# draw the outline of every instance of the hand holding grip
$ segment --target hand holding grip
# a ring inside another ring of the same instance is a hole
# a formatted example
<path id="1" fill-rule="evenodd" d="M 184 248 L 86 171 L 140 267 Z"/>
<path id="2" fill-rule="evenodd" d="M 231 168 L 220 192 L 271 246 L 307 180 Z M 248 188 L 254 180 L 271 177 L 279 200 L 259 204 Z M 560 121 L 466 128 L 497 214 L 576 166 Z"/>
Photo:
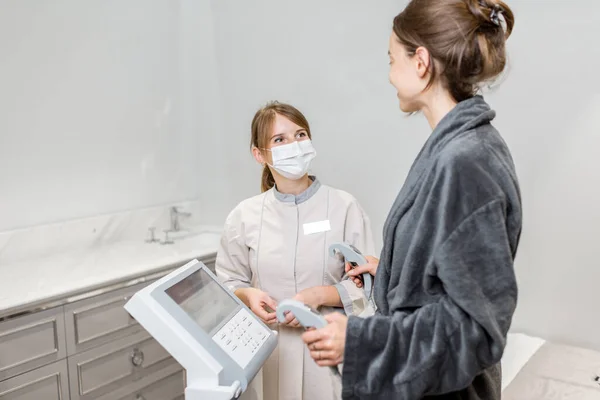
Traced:
<path id="1" fill-rule="evenodd" d="M 329 251 L 331 256 L 335 256 L 338 252 L 342 254 L 346 262 L 347 262 L 354 267 L 361 265 L 364 265 L 368 263 L 366 259 L 358 249 L 352 245 L 347 243 L 337 243 L 330 246 Z M 362 276 L 364 290 L 369 298 L 371 293 L 372 287 L 372 283 L 373 277 L 368 273 L 363 273 Z"/>
<path id="2" fill-rule="evenodd" d="M 327 322 L 322 315 L 303 303 L 292 299 L 286 299 L 277 305 L 276 315 L 279 322 L 285 322 L 287 312 L 291 312 L 302 326 L 306 328 L 313 327 L 318 329 L 327 325 Z"/>

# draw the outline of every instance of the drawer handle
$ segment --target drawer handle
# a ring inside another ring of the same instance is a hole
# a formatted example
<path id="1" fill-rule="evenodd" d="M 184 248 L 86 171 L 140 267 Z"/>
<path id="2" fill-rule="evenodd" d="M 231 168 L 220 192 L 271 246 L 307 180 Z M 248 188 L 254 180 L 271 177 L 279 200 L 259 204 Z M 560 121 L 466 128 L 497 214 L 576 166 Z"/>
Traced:
<path id="1" fill-rule="evenodd" d="M 143 363 L 144 359 L 144 353 L 140 350 L 136 348 L 135 348 L 131 357 L 131 360 L 132 364 L 136 367 L 140 367 Z"/>

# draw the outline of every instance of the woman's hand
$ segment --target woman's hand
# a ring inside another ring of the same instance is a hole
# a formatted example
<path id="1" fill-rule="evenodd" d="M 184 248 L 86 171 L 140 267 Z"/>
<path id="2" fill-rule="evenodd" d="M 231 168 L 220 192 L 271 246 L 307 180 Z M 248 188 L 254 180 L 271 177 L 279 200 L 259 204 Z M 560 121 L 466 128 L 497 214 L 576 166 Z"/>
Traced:
<path id="1" fill-rule="evenodd" d="M 346 263 L 345 270 L 348 274 L 355 284 L 359 288 L 363 287 L 362 274 L 367 272 L 373 276 L 377 275 L 376 274 L 379 262 L 379 259 L 372 256 L 366 256 L 367 264 L 361 265 L 353 268 L 350 264 Z"/>
<path id="2" fill-rule="evenodd" d="M 315 310 L 317 310 L 323 303 L 323 287 L 313 287 L 311 288 L 305 289 L 297 293 L 293 299 L 307 305 Z M 286 315 L 286 320 L 282 324 L 292 327 L 296 328 L 301 326 L 299 322 L 291 312 Z"/>
<path id="3" fill-rule="evenodd" d="M 244 288 L 235 290 L 235 294 L 266 324 L 269 325 L 277 322 L 276 314 L 275 311 L 277 307 L 277 302 L 266 293 L 259 289 L 255 288 Z"/>
<path id="4" fill-rule="evenodd" d="M 319 366 L 335 366 L 343 362 L 346 337 L 346 331 L 348 318 L 344 315 L 336 312 L 326 315 L 325 319 L 330 323 L 323 328 L 316 330 L 309 330 L 302 335 L 302 339 L 309 348 L 311 356 Z"/>

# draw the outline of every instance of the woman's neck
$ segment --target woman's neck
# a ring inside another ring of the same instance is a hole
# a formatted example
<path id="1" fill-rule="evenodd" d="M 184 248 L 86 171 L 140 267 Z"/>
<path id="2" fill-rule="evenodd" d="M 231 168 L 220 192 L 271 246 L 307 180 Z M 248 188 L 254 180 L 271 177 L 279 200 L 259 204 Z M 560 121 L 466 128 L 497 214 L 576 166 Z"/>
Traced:
<path id="1" fill-rule="evenodd" d="M 423 113 L 433 131 L 439 123 L 457 104 L 448 91 L 437 87 L 437 90 L 432 90 L 428 100 L 422 109 Z"/>
<path id="2" fill-rule="evenodd" d="M 311 186 L 312 182 L 308 174 L 303 177 L 297 180 L 288 179 L 282 176 L 275 175 L 274 177 L 276 184 L 277 191 L 284 194 L 298 195 L 302 193 Z"/>

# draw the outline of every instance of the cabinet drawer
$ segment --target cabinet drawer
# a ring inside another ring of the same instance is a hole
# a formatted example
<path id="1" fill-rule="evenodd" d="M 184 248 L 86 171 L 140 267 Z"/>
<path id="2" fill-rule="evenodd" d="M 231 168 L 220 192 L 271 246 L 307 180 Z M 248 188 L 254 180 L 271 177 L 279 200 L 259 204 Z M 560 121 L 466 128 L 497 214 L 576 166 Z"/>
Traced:
<path id="1" fill-rule="evenodd" d="M 155 381 L 151 384 L 125 397 L 119 398 L 119 400 L 184 400 L 185 384 L 185 374 L 183 370 L 181 370 L 170 375 Z"/>
<path id="2" fill-rule="evenodd" d="M 135 398 L 148 388 L 152 388 L 154 384 L 174 375 L 183 374 L 185 375 L 185 372 L 179 364 L 173 364 L 155 373 L 147 375 L 139 380 L 129 384 L 121 386 L 113 391 L 95 399 L 96 400 L 107 400 L 126 399 L 133 398 L 137 400 L 142 398 Z M 185 377 L 180 385 L 182 385 L 181 393 L 184 393 L 185 381 Z"/>
<path id="3" fill-rule="evenodd" d="M 116 390 L 120 387 L 139 380 L 171 365 L 178 365 L 176 361 L 167 353 L 161 345 L 149 336 L 147 332 L 143 331 L 136 334 L 70 357 L 68 361 L 71 392 L 72 400 L 89 399 L 94 399 Z"/>
<path id="4" fill-rule="evenodd" d="M 64 360 L 42 367 L 10 379 L 0 382 L 0 400 L 69 400 L 69 395 L 67 369 L 67 361 Z"/>
<path id="5" fill-rule="evenodd" d="M 152 280 L 126 288 L 117 290 L 95 297 L 70 304 L 65 307 L 67 342 L 68 355 L 72 355 L 144 330 L 126 311 L 123 306 L 135 292 L 150 284 Z"/>
<path id="6" fill-rule="evenodd" d="M 13 319 L 0 323 L 0 381 L 47 364 L 66 358 L 65 341 L 65 330 L 63 308 L 59 307 Z"/>

